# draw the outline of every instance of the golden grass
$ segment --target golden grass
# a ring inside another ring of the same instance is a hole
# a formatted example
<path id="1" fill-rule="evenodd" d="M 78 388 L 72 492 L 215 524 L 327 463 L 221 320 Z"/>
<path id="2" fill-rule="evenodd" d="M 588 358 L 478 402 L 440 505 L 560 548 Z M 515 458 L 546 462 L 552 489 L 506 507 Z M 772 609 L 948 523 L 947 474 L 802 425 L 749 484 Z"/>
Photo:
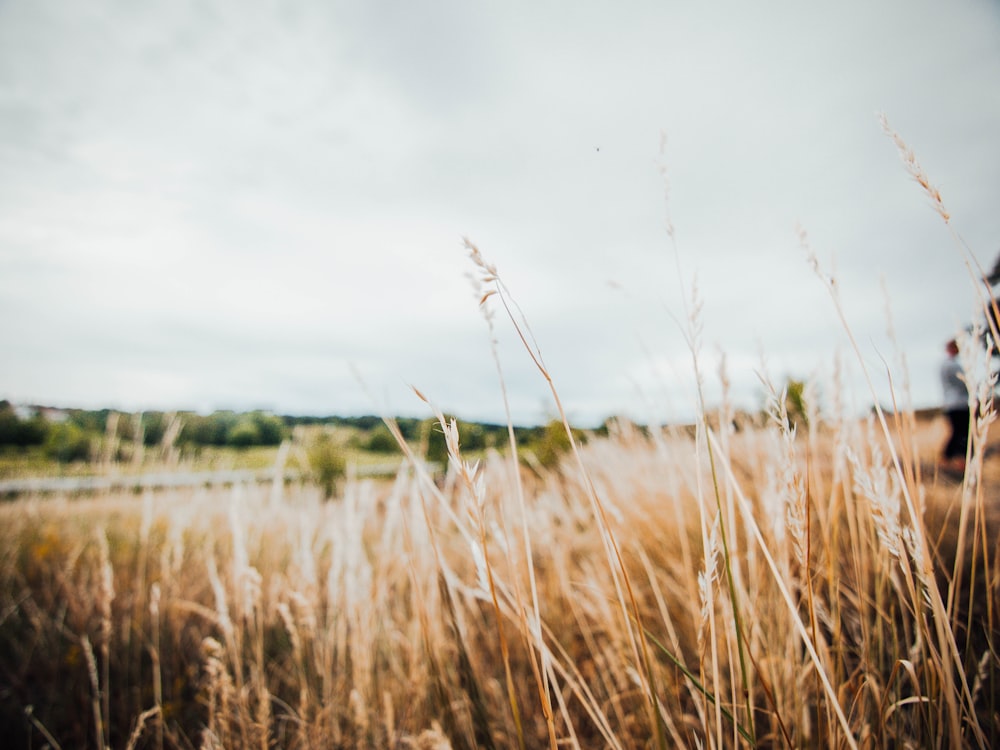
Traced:
<path id="1" fill-rule="evenodd" d="M 512 429 L 510 450 L 471 463 L 463 457 L 455 425 L 439 414 L 451 458 L 446 476 L 434 478 L 388 420 L 411 464 L 389 484 L 349 479 L 335 502 L 323 502 L 317 488 L 234 488 L 231 492 L 183 491 L 76 499 L 29 499 L 0 505 L 0 730 L 10 746 L 165 748 L 461 748 L 1000 747 L 1000 695 L 996 623 L 1000 461 L 988 457 L 993 381 L 971 382 L 978 412 L 965 479 L 946 478 L 933 468 L 942 425 L 920 423 L 903 407 L 858 421 L 833 408 L 793 430 L 782 394 L 772 387 L 768 424 L 735 430 L 727 400 L 710 414 L 701 394 L 696 430 L 642 432 L 622 423 L 607 438 L 577 445 L 536 341 L 494 267 L 470 244 L 487 324 L 494 325 L 487 303 L 498 301 L 555 399 L 572 451 L 555 471 L 519 467 Z M 901 139 L 884 125 L 945 222 L 943 203 Z M 700 385 L 697 298 L 689 315 L 688 339 Z"/>
<path id="2" fill-rule="evenodd" d="M 494 453 L 477 467 L 454 465 L 440 487 L 409 471 L 392 483 L 354 482 L 331 504 L 307 487 L 276 500 L 267 488 L 68 500 L 23 500 L 0 507 L 0 657 L 6 734 L 24 748 L 47 734 L 53 746 L 164 747 L 641 747 L 661 732 L 667 746 L 889 746 L 947 743 L 988 746 L 996 741 L 995 500 L 984 489 L 1000 478 L 1000 467 L 986 462 L 984 480 L 974 489 L 929 476 L 921 486 L 925 517 L 913 523 L 901 509 L 899 488 L 869 423 L 842 422 L 793 438 L 778 425 L 714 437 L 719 503 L 704 445 L 691 436 L 621 430 L 578 449 L 587 478 L 571 464 L 545 477 L 513 477 L 509 462 Z M 912 543 L 917 526 L 931 543 L 934 576 L 925 580 Z M 717 536 L 727 522 L 731 584 L 727 583 Z M 605 534 L 615 537 L 624 569 L 608 564 Z M 635 605 L 620 606 L 621 575 L 629 578 Z M 592 493 L 602 500 L 607 528 L 602 532 L 592 510 Z M 952 675 L 941 674 L 948 648 L 958 653 Z M 643 665 L 634 640 L 641 632 L 651 661 Z M 737 638 L 746 648 L 747 675 L 740 677 Z M 734 605 L 741 610 L 742 633 L 735 633 Z M 655 690 L 655 714 L 648 712 L 649 691 Z"/>

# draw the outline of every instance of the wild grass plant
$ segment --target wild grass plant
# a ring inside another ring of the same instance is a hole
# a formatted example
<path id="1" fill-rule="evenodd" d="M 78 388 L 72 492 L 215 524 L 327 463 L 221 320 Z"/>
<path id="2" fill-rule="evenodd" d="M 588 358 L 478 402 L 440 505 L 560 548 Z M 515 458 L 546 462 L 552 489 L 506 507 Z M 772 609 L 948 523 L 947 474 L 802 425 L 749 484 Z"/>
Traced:
<path id="1" fill-rule="evenodd" d="M 448 468 L 435 476 L 389 418 L 387 424 L 411 462 L 392 482 L 362 481 L 348 473 L 330 502 L 320 486 L 235 487 L 82 498 L 29 498 L 0 505 L 0 728 L 9 747 L 218 748 L 451 748 L 1000 747 L 996 605 L 1000 467 L 987 453 L 993 408 L 989 378 L 973 387 L 976 413 L 966 476 L 958 481 L 939 475 L 928 462 L 938 445 L 940 422 L 920 423 L 905 405 L 858 419 L 835 400 L 821 411 L 807 382 L 793 420 L 786 395 L 762 375 L 769 398 L 766 421 L 737 425 L 721 367 L 722 403 L 710 408 L 702 395 L 695 428 L 640 429 L 620 421 L 605 438 L 578 443 L 531 330 L 492 265 L 470 244 L 488 327 L 499 310 L 550 387 L 570 449 L 555 467 L 521 465 L 512 426 L 507 450 L 466 460 L 456 427 L 420 392 L 447 438 Z M 698 382 L 703 383 L 696 302 L 686 328 Z M 963 342 L 972 373 L 976 348 Z"/>
<path id="2" fill-rule="evenodd" d="M 922 484 L 923 516 L 910 521 L 874 422 L 811 423 L 807 435 L 786 432 L 778 407 L 771 425 L 713 436 L 704 448 L 688 433 L 642 433 L 626 424 L 578 449 L 587 477 L 571 466 L 542 476 L 518 474 L 496 453 L 477 465 L 455 465 L 443 481 L 406 471 L 392 484 L 350 481 L 335 503 L 306 488 L 276 500 L 267 489 L 238 488 L 227 498 L 192 492 L 66 500 L 25 500 L 3 505 L 1 652 L 4 733 L 13 746 L 110 747 L 642 747 L 661 734 L 664 746 L 990 746 L 996 742 L 995 531 L 983 484 Z M 917 525 L 929 544 L 929 566 L 914 553 Z M 603 503 L 603 520 L 594 519 L 593 494 Z M 715 490 L 707 450 L 717 453 Z M 609 558 L 607 537 L 613 537 L 619 554 Z M 746 674 L 739 669 L 739 641 L 745 653 Z M 728 555 L 720 541 L 726 524 Z"/>
<path id="3" fill-rule="evenodd" d="M 644 433 L 622 423 L 608 438 L 577 447 L 578 464 L 536 476 L 495 453 L 476 465 L 464 464 L 453 440 L 453 465 L 443 481 L 411 469 L 391 484 L 349 481 L 336 502 L 324 502 L 319 490 L 297 489 L 276 499 L 267 488 L 236 488 L 229 497 L 187 492 L 65 500 L 22 500 L 0 507 L 0 676 L 4 690 L 3 729 L 13 746 L 110 747 L 641 747 L 661 736 L 663 746 L 990 746 L 996 742 L 995 537 L 988 464 L 959 486 L 928 478 L 911 488 L 923 511 L 913 518 L 901 498 L 906 482 L 894 471 L 876 421 L 811 419 L 806 434 L 791 432 L 775 397 L 769 425 L 745 429 Z"/>

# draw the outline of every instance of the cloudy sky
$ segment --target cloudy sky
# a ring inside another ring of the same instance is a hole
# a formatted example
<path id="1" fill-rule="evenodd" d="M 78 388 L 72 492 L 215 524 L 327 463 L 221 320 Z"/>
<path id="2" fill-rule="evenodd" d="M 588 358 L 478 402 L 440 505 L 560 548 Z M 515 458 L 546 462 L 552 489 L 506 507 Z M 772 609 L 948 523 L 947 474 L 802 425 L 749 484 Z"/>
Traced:
<path id="1" fill-rule="evenodd" d="M 698 351 L 710 400 L 718 398 L 717 364 L 723 352 L 735 400 L 752 408 L 760 403 L 759 372 L 827 382 L 841 360 L 848 389 L 862 380 L 830 297 L 807 260 L 798 230 L 838 284 L 842 308 L 883 401 L 888 398 L 886 368 L 916 406 L 936 405 L 941 344 L 974 315 L 975 291 L 962 248 L 989 268 L 1000 250 L 1000 1 L 848 0 L 841 2 L 539 2 L 237 1 L 0 0 L 0 396 L 21 403 L 136 409 L 266 408 L 298 414 L 427 413 L 409 385 L 464 418 L 502 420 L 503 407 L 486 326 L 468 279 L 467 236 L 495 264 L 527 318 L 571 418 L 586 425 L 618 412 L 649 420 L 685 418 L 694 412 L 690 318 L 697 297 Z M 538 422 L 554 413 L 546 385 L 500 315 L 495 336 L 516 422 Z M 953 218 L 947 226 L 904 168 L 895 144 L 881 129 L 880 113 L 913 150 Z M 859 385 L 853 395 L 862 406 L 874 397 Z"/>

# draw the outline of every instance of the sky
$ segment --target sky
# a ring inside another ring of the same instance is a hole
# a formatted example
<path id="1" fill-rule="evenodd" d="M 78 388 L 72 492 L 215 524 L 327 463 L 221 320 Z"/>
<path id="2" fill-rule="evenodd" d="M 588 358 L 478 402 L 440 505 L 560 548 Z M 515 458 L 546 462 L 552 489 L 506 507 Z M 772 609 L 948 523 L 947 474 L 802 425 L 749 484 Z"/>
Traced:
<path id="1" fill-rule="evenodd" d="M 493 337 L 513 421 L 540 423 L 556 415 L 554 397 L 494 296 L 492 335 L 471 282 L 466 238 L 493 264 L 528 324 L 569 419 L 586 426 L 616 414 L 647 422 L 687 420 L 698 411 L 695 362 L 708 406 L 722 399 L 722 362 L 730 400 L 744 408 L 760 408 L 763 378 L 811 380 L 828 401 L 836 391 L 855 409 L 895 400 L 921 409 L 940 402 L 938 371 L 944 342 L 974 318 L 978 287 L 968 262 L 991 268 L 1000 246 L 1000 1 L 848 0 L 841 2 L 538 2 L 239 1 L 0 0 L 0 396 L 15 403 L 130 410 L 269 409 L 283 414 L 430 414 L 412 388 L 464 420 L 505 421 L 504 393 L 490 346 Z M 944 203 L 949 222 L 908 171 L 880 116 L 913 153 Z M 823 281 L 835 278 L 837 304 Z"/>

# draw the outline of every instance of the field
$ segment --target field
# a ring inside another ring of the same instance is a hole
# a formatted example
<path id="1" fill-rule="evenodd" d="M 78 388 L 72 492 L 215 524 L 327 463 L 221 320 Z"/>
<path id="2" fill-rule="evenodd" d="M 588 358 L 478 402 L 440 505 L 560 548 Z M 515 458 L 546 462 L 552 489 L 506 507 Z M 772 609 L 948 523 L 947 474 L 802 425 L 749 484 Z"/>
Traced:
<path id="1" fill-rule="evenodd" d="M 526 469 L 491 451 L 477 466 L 463 461 L 457 444 L 446 476 L 428 476 L 417 463 L 391 481 L 349 479 L 332 502 L 309 484 L 21 499 L 0 506 L 0 727 L 8 747 L 220 748 L 727 747 L 806 747 L 996 746 L 1000 739 L 995 619 L 998 460 L 976 458 L 965 481 L 935 473 L 933 459 L 944 433 L 942 419 L 859 420 L 812 416 L 793 432 L 778 398 L 769 424 L 736 428 L 726 419 L 706 419 L 699 430 L 642 432 L 626 425 L 567 454 L 556 470 Z"/>
<path id="2" fill-rule="evenodd" d="M 795 393 L 771 387 L 765 418 L 738 417 L 724 396 L 686 428 L 642 429 L 623 421 L 582 444 L 568 423 L 539 351 L 496 274 L 471 247 L 482 281 L 501 302 L 553 396 L 564 427 L 562 460 L 532 460 L 512 445 L 463 454 L 458 424 L 433 409 L 445 444 L 447 471 L 435 474 L 391 419 L 386 422 L 408 462 L 392 481 L 347 476 L 323 489 L 309 481 L 91 496 L 25 498 L 0 505 L 0 729 L 10 747 L 217 748 L 649 748 L 808 747 L 869 748 L 1000 746 L 1000 700 L 997 605 L 1000 462 L 990 444 L 994 381 L 965 368 L 977 402 L 968 465 L 963 476 L 938 470 L 945 421 L 939 415 L 875 409 L 865 417 L 846 414 L 835 398 L 819 410 L 810 383 Z M 696 323 L 690 340 L 698 369 Z M 962 344 L 971 365 L 977 347 Z"/>

